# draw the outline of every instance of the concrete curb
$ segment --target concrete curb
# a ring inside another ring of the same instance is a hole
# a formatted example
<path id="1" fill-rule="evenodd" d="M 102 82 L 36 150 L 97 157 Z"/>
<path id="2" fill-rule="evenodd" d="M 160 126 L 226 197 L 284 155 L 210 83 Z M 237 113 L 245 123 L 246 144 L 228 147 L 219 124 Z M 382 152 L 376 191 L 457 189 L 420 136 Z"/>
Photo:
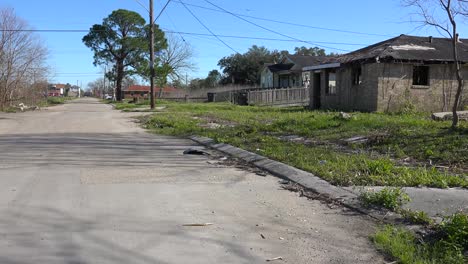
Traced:
<path id="1" fill-rule="evenodd" d="M 395 222 L 399 217 L 399 215 L 391 212 L 384 212 L 367 208 L 360 203 L 358 198 L 358 194 L 340 187 L 335 186 L 324 180 L 310 173 L 277 161 L 272 160 L 263 156 L 223 143 L 218 144 L 212 139 L 205 137 L 192 136 L 190 139 L 201 145 L 205 146 L 242 160 L 258 168 L 266 171 L 280 178 L 296 183 L 328 200 L 336 202 L 346 207 L 370 216 L 378 220 L 386 222 Z"/>

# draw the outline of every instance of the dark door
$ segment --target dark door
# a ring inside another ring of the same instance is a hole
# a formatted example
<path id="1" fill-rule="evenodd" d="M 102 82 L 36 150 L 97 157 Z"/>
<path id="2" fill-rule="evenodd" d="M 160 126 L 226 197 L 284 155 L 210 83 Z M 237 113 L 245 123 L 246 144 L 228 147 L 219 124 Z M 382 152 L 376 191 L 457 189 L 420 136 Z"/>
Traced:
<path id="1" fill-rule="evenodd" d="M 313 108 L 315 109 L 319 109 L 321 106 L 321 74 L 319 73 L 314 73 L 313 90 L 313 96 L 312 101 L 313 99 Z"/>

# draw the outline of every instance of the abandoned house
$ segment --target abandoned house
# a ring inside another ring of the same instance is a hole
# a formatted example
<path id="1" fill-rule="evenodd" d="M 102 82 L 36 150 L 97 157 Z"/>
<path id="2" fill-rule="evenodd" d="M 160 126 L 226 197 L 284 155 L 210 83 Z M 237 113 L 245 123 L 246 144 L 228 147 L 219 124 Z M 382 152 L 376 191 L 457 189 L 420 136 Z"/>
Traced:
<path id="1" fill-rule="evenodd" d="M 406 107 L 410 107 L 423 111 L 450 111 L 453 104 L 457 86 L 451 40 L 443 38 L 423 37 L 402 35 L 335 58 L 331 58 L 303 67 L 302 79 L 311 81 L 304 84 L 310 88 L 310 106 L 314 109 L 331 109 L 369 111 L 399 111 Z M 459 39 L 459 59 L 462 64 L 462 76 L 468 77 L 468 40 Z M 467 104 L 467 89 L 464 90 L 461 101 L 461 108 Z"/>
<path id="2" fill-rule="evenodd" d="M 299 55 L 284 55 L 277 64 L 269 63 L 265 64 L 263 69 L 261 73 L 261 88 L 286 88 L 303 87 L 306 80 L 302 80 L 302 71 L 303 67 L 311 65 L 320 64 L 326 57 L 317 56 Z"/>

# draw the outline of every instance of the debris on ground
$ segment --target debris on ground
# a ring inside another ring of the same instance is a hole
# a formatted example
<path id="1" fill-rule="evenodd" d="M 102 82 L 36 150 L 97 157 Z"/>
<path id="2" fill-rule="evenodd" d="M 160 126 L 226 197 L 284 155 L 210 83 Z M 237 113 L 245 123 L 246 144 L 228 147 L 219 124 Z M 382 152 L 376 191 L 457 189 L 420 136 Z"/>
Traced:
<path id="1" fill-rule="evenodd" d="M 438 121 L 442 121 L 451 120 L 453 117 L 453 113 L 451 112 L 441 112 L 437 113 L 433 113 L 431 117 L 433 120 Z M 463 120 L 468 121 L 468 111 L 457 111 L 457 114 L 459 118 L 459 120 Z"/>
<path id="2" fill-rule="evenodd" d="M 348 120 L 352 118 L 353 117 L 349 114 L 344 112 L 340 112 L 337 117 L 338 118 L 344 120 Z"/>
<path id="3" fill-rule="evenodd" d="M 194 223 L 192 224 L 183 224 L 183 226 L 192 227 L 201 227 L 215 225 L 212 223 Z"/>
<path id="4" fill-rule="evenodd" d="M 354 137 L 348 138 L 343 140 L 346 144 L 350 144 L 365 143 L 369 140 L 367 137 L 363 136 L 356 136 Z"/>
<path id="5" fill-rule="evenodd" d="M 335 209 L 339 204 L 340 203 L 332 199 L 326 195 L 317 193 L 307 189 L 300 185 L 296 183 L 292 182 L 288 181 L 290 182 L 284 183 L 280 182 L 283 189 L 299 193 L 300 198 L 301 197 L 305 197 L 312 200 L 317 200 L 322 202 L 327 205 L 330 209 Z"/>
<path id="6" fill-rule="evenodd" d="M 277 260 L 283 260 L 283 259 L 280 255 L 279 257 L 271 258 L 272 259 L 268 259 L 265 261 L 269 262 Z"/>
<path id="7" fill-rule="evenodd" d="M 23 103 L 19 103 L 17 107 L 18 108 L 23 112 L 27 110 L 38 110 L 41 109 L 37 106 L 28 106 Z"/>
<path id="8" fill-rule="evenodd" d="M 285 135 L 283 136 L 279 136 L 278 139 L 283 141 L 296 142 L 304 142 L 305 140 L 305 138 L 297 135 Z"/>
<path id="9" fill-rule="evenodd" d="M 262 234 L 260 234 L 260 235 L 262 239 L 266 239 L 266 237 Z"/>
<path id="10" fill-rule="evenodd" d="M 206 156 L 211 155 L 207 152 L 202 150 L 196 149 L 188 149 L 183 152 L 184 155 L 208 155 Z"/>

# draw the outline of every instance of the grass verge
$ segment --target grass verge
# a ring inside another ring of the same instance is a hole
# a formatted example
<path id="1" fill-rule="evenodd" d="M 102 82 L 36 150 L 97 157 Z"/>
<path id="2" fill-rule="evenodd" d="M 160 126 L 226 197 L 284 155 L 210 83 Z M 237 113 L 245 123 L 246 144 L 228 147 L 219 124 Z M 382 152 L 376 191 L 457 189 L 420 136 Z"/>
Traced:
<path id="1" fill-rule="evenodd" d="M 389 225 L 382 227 L 372 238 L 377 247 L 384 252 L 403 264 L 420 264 L 445 263 L 458 264 L 467 263 L 468 259 L 467 255 L 468 247 L 468 215 L 460 213 L 458 213 L 444 219 L 442 223 L 434 228 L 432 233 L 424 238 L 418 237 L 413 233 L 401 227 L 397 227 Z"/>
<path id="2" fill-rule="evenodd" d="M 142 120 L 146 127 L 156 133 L 181 136 L 197 135 L 210 137 L 221 143 L 227 143 L 271 158 L 313 173 L 337 185 L 426 186 L 443 188 L 456 186 L 468 188 L 467 162 L 468 158 L 468 138 L 466 134 L 468 130 L 466 123 L 462 123 L 460 129 L 453 131 L 448 129 L 449 122 L 434 122 L 420 115 L 391 115 L 376 113 L 353 113 L 351 119 L 342 119 L 337 112 L 308 111 L 300 107 L 279 108 L 244 106 L 238 106 L 229 104 L 173 103 L 164 103 L 166 112 L 153 115 Z M 410 164 L 406 166 L 400 162 L 400 158 L 424 162 L 430 159 L 432 164 L 446 164 L 450 169 L 442 169 L 429 165 Z M 364 142 L 348 144 L 343 140 L 356 136 L 366 137 Z M 285 140 L 286 136 L 291 136 L 299 140 Z"/>

